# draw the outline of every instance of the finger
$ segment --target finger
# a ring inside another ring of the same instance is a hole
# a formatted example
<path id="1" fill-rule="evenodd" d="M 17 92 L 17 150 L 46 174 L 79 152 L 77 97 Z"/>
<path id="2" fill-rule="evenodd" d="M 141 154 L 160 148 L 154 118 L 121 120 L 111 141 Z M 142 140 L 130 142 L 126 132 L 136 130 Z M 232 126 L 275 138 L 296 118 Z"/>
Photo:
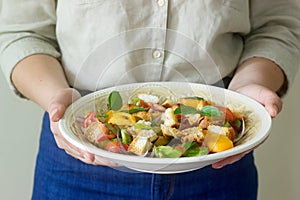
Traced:
<path id="1" fill-rule="evenodd" d="M 275 97 L 273 98 L 267 99 L 265 103 L 265 108 L 267 111 L 273 118 L 277 116 L 278 114 L 282 109 L 282 102 L 280 98 L 279 97 Z"/>
<path id="2" fill-rule="evenodd" d="M 70 105 L 70 104 L 76 100 L 81 97 L 80 93 L 76 90 L 72 88 L 67 88 L 59 91 L 56 96 L 54 96 L 51 102 L 53 104 L 57 103 L 58 104 L 62 104 L 66 106 Z"/>
<path id="3" fill-rule="evenodd" d="M 76 158 L 87 164 L 91 164 L 94 165 L 99 166 L 99 165 L 116 167 L 119 166 L 118 164 L 113 162 L 109 160 L 99 156 L 94 156 L 96 155 L 87 152 L 75 147 L 70 146 L 67 141 L 64 141 L 60 140 L 56 143 L 61 145 L 67 154 L 71 155 L 71 156 Z"/>
<path id="4" fill-rule="evenodd" d="M 65 150 L 67 154 L 71 155 L 71 156 L 76 158 L 87 164 L 94 164 L 95 157 L 94 156 L 94 155 L 87 152 L 78 151 L 74 149 L 73 149 L 70 148 Z"/>
<path id="5" fill-rule="evenodd" d="M 231 156 L 223 160 L 217 162 L 213 164 L 212 165 L 213 168 L 218 169 L 230 164 L 231 164 L 238 161 L 242 158 L 247 154 L 251 152 L 252 150 L 253 149 L 246 151 L 240 154 L 233 156 Z"/>
<path id="6" fill-rule="evenodd" d="M 94 161 L 94 155 L 77 147 L 76 147 L 67 141 L 60 133 L 61 132 L 52 131 L 57 145 L 59 148 L 65 150 L 66 153 L 70 155 L 87 163 L 92 164 Z M 57 127 L 57 123 L 52 123 L 51 125 L 51 129 L 55 130 Z"/>
<path id="7" fill-rule="evenodd" d="M 282 101 L 278 95 L 274 92 L 266 88 L 262 87 L 261 86 L 258 90 L 256 98 L 254 95 L 252 98 L 256 99 L 258 102 L 262 104 L 270 115 L 273 118 L 277 116 L 278 114 L 282 109 Z"/>
<path id="8" fill-rule="evenodd" d="M 63 116 L 67 107 L 74 101 L 81 97 L 78 91 L 74 89 L 70 88 L 66 88 L 68 89 L 64 89 L 58 92 L 58 94 L 52 98 L 51 102 L 49 103 L 48 110 L 50 118 L 53 122 L 56 122 L 60 120 Z"/>
<path id="9" fill-rule="evenodd" d="M 69 148 L 65 150 L 68 154 L 78 159 L 87 164 L 91 164 L 97 166 L 107 166 L 116 167 L 120 165 L 116 163 L 104 158 L 100 156 L 97 156 L 95 155 L 79 149 L 73 148 Z"/>
<path id="10" fill-rule="evenodd" d="M 95 159 L 93 164 L 96 165 L 103 165 L 107 166 L 116 167 L 120 166 L 120 165 L 114 162 L 104 158 L 100 156 L 95 155 Z"/>
<path id="11" fill-rule="evenodd" d="M 229 164 L 231 164 L 238 161 L 242 158 L 247 154 L 251 152 L 262 144 L 266 141 L 268 137 L 264 139 L 264 140 L 254 147 L 240 154 L 226 158 L 213 164 L 212 165 L 213 168 L 218 169 L 223 167 Z"/>
<path id="12" fill-rule="evenodd" d="M 66 108 L 66 106 L 62 104 L 54 103 L 49 106 L 49 116 L 51 121 L 54 122 L 58 122 L 63 116 L 65 112 Z"/>
<path id="13" fill-rule="evenodd" d="M 95 159 L 94 155 L 88 152 L 82 150 L 78 148 L 73 146 L 74 145 L 69 144 L 69 142 L 65 140 L 64 139 L 57 136 L 54 137 L 58 138 L 56 140 L 56 142 L 59 147 L 59 148 L 64 149 L 66 153 L 73 157 L 82 161 L 85 163 L 89 164 L 93 164 Z"/>

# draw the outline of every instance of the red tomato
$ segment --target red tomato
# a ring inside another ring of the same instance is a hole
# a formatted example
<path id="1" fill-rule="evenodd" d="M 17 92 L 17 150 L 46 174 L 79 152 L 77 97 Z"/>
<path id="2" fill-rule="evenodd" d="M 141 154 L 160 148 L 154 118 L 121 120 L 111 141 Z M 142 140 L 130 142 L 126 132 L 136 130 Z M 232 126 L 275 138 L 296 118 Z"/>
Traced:
<path id="1" fill-rule="evenodd" d="M 230 140 L 231 139 L 233 142 L 235 138 L 235 131 L 233 127 L 230 127 L 229 129 L 231 136 Z"/>
<path id="2" fill-rule="evenodd" d="M 236 120 L 237 118 L 236 117 L 230 109 L 222 106 L 214 106 L 216 107 L 225 115 L 225 119 L 231 122 L 237 121 Z"/>
<path id="3" fill-rule="evenodd" d="M 108 134 L 108 135 L 103 134 L 101 135 L 97 138 L 97 142 L 99 142 L 107 140 L 114 139 L 116 136 L 112 134 Z"/>
<path id="4" fill-rule="evenodd" d="M 226 108 L 225 113 L 225 119 L 227 119 L 227 120 L 232 122 L 236 121 L 237 118 L 236 117 L 233 113 L 229 108 Z"/>
<path id="5" fill-rule="evenodd" d="M 176 114 L 175 117 L 177 118 L 178 122 L 182 122 L 181 121 L 183 117 L 181 114 Z"/>
<path id="6" fill-rule="evenodd" d="M 140 99 L 140 105 L 144 108 L 150 108 L 151 106 L 147 103 L 144 101 Z"/>
<path id="7" fill-rule="evenodd" d="M 105 124 L 99 123 L 99 127 L 101 134 L 98 136 L 97 141 L 98 142 L 104 141 L 105 140 L 109 140 L 117 137 L 116 136 L 116 135 L 110 132 L 108 128 L 107 128 Z"/>
<path id="8" fill-rule="evenodd" d="M 122 151 L 120 147 L 118 142 L 116 141 L 111 141 L 107 143 L 105 147 L 105 150 L 116 153 L 121 153 Z M 127 151 L 128 147 L 127 145 L 123 144 L 122 144 L 125 150 Z"/>
<path id="9" fill-rule="evenodd" d="M 98 122 L 98 120 L 96 116 L 96 112 L 95 111 L 90 113 L 85 117 L 84 122 L 84 128 L 86 128 L 91 124 L 94 122 Z"/>

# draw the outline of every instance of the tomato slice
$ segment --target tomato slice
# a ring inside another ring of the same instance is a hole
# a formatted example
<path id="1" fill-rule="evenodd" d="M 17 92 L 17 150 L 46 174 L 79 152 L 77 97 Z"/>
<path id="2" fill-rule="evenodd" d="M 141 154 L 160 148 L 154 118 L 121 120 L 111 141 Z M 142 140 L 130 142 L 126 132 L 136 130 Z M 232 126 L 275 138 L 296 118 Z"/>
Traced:
<path id="1" fill-rule="evenodd" d="M 236 117 L 232 111 L 228 108 L 221 106 L 214 106 L 217 107 L 225 116 L 225 120 L 232 122 L 236 121 L 237 118 Z"/>
<path id="2" fill-rule="evenodd" d="M 92 112 L 91 112 L 85 117 L 84 122 L 84 128 L 86 128 L 91 124 L 95 122 L 98 122 L 99 121 L 96 116 L 96 111 Z"/>
<path id="3" fill-rule="evenodd" d="M 183 117 L 184 116 L 180 114 L 176 114 L 175 117 L 176 117 L 178 122 L 182 122 L 181 121 Z"/>
<path id="4" fill-rule="evenodd" d="M 102 141 L 114 139 L 116 136 L 112 134 L 106 134 L 108 135 L 104 134 L 102 135 L 101 135 L 97 138 L 97 142 L 101 142 Z"/>
<path id="5" fill-rule="evenodd" d="M 150 108 L 151 106 L 147 103 L 144 101 L 140 99 L 140 103 L 141 107 L 146 108 Z"/>
<path id="6" fill-rule="evenodd" d="M 230 138 L 233 142 L 235 138 L 235 131 L 233 127 L 231 127 L 229 128 L 230 134 L 231 137 Z"/>
<path id="7" fill-rule="evenodd" d="M 116 141 L 111 141 L 107 143 L 105 147 L 105 150 L 116 153 L 122 153 L 121 147 L 120 146 L 118 142 Z M 125 150 L 127 151 L 128 147 L 128 145 L 122 144 Z"/>
<path id="8" fill-rule="evenodd" d="M 105 125 L 107 124 L 101 124 L 103 123 L 99 124 L 99 128 L 102 134 L 101 133 L 97 139 L 97 142 L 105 141 L 106 140 L 110 140 L 116 138 L 116 137 L 115 133 L 111 132 L 107 126 Z"/>

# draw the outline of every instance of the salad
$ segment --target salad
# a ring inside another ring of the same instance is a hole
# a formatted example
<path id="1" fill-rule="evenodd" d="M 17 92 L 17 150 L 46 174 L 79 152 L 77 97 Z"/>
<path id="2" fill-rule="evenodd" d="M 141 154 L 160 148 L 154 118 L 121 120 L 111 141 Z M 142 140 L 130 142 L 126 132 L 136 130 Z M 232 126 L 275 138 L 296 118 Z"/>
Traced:
<path id="1" fill-rule="evenodd" d="M 80 124 L 80 128 L 85 138 L 90 142 L 100 148 L 111 152 L 161 158 L 173 158 L 182 157 L 201 156 L 213 153 L 221 152 L 234 147 L 235 143 L 243 136 L 245 128 L 244 117 L 242 113 L 234 111 L 227 107 L 215 104 L 215 103 L 198 96 L 190 96 L 178 98 L 176 101 L 158 95 L 147 93 L 138 93 L 127 102 L 126 104 L 118 91 L 113 91 L 108 95 L 105 111 L 87 111 Z"/>

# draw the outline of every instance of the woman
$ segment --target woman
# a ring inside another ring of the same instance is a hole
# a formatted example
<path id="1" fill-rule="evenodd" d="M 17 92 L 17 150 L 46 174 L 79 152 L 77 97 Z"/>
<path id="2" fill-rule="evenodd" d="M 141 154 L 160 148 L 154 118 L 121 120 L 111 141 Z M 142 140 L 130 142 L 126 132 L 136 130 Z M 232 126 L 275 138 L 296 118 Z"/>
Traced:
<path id="1" fill-rule="evenodd" d="M 39 153 L 36 165 L 34 189 L 32 199 L 218 199 L 257 199 L 257 174 L 252 153 L 248 152 L 227 158 L 208 167 L 191 172 L 172 175 L 162 175 L 120 171 L 115 163 L 75 147 L 64 139 L 58 129 L 57 123 L 63 116 L 66 108 L 76 99 L 87 92 L 130 82 L 159 81 L 183 81 L 219 85 L 244 94 L 260 102 L 274 118 L 281 111 L 282 103 L 280 98 L 287 90 L 288 83 L 292 82 L 299 65 L 300 23 L 299 4 L 297 0 L 273 0 L 271 4 L 268 0 L 251 0 L 247 1 L 231 0 L 216 1 L 156 0 L 147 1 L 89 0 L 60 1 L 48 0 L 39 1 L 33 0 L 1 0 L 0 57 L 2 69 L 13 89 L 18 94 L 35 102 L 45 110 Z"/>

